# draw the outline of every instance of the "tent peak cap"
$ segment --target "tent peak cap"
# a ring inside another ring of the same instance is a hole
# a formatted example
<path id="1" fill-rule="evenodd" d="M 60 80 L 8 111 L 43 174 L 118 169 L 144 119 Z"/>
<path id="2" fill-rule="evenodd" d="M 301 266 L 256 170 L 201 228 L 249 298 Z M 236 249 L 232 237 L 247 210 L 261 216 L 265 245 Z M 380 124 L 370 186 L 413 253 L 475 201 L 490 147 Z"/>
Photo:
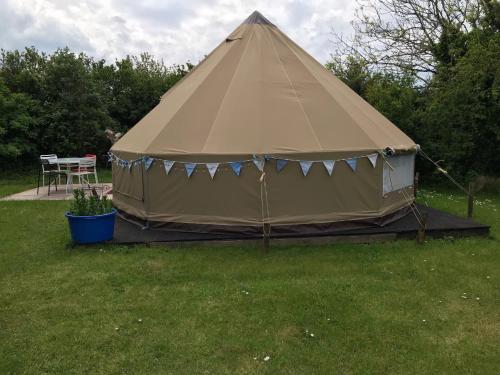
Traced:
<path id="1" fill-rule="evenodd" d="M 255 11 L 251 13 L 249 17 L 243 21 L 243 24 L 259 24 L 266 25 L 274 27 L 277 27 L 259 12 L 260 11 L 255 10 Z"/>

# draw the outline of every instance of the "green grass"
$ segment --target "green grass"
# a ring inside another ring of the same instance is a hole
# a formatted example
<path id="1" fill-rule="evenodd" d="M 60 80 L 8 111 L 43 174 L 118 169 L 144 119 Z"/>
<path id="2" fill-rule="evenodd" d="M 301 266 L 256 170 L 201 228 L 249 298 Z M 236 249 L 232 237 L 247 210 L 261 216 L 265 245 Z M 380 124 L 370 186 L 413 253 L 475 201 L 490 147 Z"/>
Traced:
<path id="1" fill-rule="evenodd" d="M 492 238 L 481 238 L 430 240 L 422 245 L 407 241 L 368 245 L 272 247 L 269 254 L 263 255 L 259 248 L 196 248 L 169 249 L 153 246 L 111 246 L 70 247 L 68 229 L 63 214 L 69 202 L 0 202 L 0 373 L 107 374 L 287 373 L 291 374 L 332 373 L 386 374 L 391 373 L 497 374 L 500 355 L 500 288 L 499 223 L 500 195 L 479 196 L 476 214 L 479 221 L 492 225 Z M 454 213 L 464 214 L 465 200 L 451 192 L 422 191 L 421 200 Z"/>

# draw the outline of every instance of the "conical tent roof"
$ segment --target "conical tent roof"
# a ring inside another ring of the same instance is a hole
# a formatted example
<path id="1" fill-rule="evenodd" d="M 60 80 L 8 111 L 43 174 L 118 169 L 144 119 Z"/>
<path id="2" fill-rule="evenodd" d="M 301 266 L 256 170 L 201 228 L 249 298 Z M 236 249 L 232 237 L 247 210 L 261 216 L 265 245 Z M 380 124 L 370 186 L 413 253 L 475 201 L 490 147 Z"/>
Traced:
<path id="1" fill-rule="evenodd" d="M 114 151 L 156 156 L 195 155 L 212 155 L 277 154 L 381 150 L 390 147 L 399 150 L 410 150 L 415 148 L 415 143 L 387 119 L 344 84 L 258 12 L 254 12 L 189 74 L 162 97 L 159 104 L 113 146 Z"/>

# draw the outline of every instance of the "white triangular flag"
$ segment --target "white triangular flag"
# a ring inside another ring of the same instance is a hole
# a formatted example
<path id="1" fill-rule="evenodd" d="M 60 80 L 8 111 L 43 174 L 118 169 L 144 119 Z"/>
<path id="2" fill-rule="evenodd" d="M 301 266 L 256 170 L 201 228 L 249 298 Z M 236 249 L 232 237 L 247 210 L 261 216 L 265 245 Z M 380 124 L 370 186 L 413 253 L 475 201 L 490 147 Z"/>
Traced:
<path id="1" fill-rule="evenodd" d="M 375 154 L 369 155 L 367 156 L 373 167 L 375 168 L 376 166 L 378 155 L 376 152 Z"/>
<path id="2" fill-rule="evenodd" d="M 324 160 L 323 163 L 330 177 L 332 174 L 335 163 L 335 161 L 333 160 Z"/>
<path id="3" fill-rule="evenodd" d="M 220 163 L 206 163 L 206 166 L 209 172 L 212 179 L 213 179 L 217 171 L 219 164 Z"/>
<path id="4" fill-rule="evenodd" d="M 304 176 L 308 176 L 307 175 L 311 167 L 313 162 L 311 161 L 299 161 L 301 168 L 304 175 Z"/>
<path id="5" fill-rule="evenodd" d="M 175 161 L 165 160 L 163 162 L 166 173 L 168 175 L 172 168 L 175 163 Z"/>
<path id="6" fill-rule="evenodd" d="M 261 158 L 255 158 L 254 157 L 253 162 L 258 169 L 258 170 L 262 172 L 264 169 L 265 159 Z"/>

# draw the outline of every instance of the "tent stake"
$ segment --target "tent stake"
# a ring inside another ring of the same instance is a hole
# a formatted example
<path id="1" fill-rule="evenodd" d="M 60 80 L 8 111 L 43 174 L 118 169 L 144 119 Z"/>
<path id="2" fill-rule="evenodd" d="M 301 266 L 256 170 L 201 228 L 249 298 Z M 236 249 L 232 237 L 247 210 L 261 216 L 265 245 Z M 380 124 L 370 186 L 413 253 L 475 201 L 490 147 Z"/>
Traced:
<path id="1" fill-rule="evenodd" d="M 425 241 L 425 235 L 427 216 L 427 212 L 426 214 L 425 212 L 421 215 L 419 228 L 417 234 L 417 243 L 419 244 L 423 244 Z"/>
<path id="2" fill-rule="evenodd" d="M 469 183 L 468 199 L 467 218 L 472 220 L 473 214 L 474 199 L 473 196 L 474 186 L 473 182 L 472 182 Z"/>

